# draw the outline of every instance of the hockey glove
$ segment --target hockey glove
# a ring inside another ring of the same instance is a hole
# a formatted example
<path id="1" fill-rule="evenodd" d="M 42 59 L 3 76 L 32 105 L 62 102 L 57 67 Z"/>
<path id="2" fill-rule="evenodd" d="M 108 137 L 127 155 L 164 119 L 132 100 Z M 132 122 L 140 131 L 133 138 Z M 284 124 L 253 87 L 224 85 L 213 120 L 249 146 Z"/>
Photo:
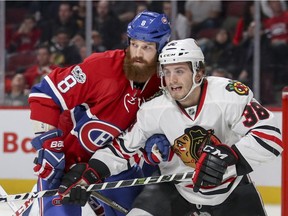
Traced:
<path id="1" fill-rule="evenodd" d="M 63 178 L 60 186 L 58 190 L 58 191 L 61 197 L 62 195 L 62 199 L 61 203 L 64 204 L 78 204 L 82 206 L 84 206 L 88 200 L 89 197 L 91 193 L 86 191 L 85 186 L 102 182 L 100 175 L 96 170 L 96 167 L 93 159 L 91 160 L 90 160 L 89 164 L 85 163 L 81 163 L 77 164 L 73 167 L 71 169 L 67 174 L 65 174 Z"/>
<path id="2" fill-rule="evenodd" d="M 62 138 L 62 131 L 58 129 L 55 129 L 44 133 L 39 136 L 34 138 L 31 142 L 32 146 L 36 149 L 38 153 L 38 157 L 36 157 L 34 161 L 36 165 L 34 168 L 34 173 L 41 178 L 48 181 L 49 185 L 49 188 L 54 188 L 59 186 L 61 177 L 62 177 L 65 166 L 65 159 L 64 154 L 62 151 L 64 146 Z"/>
<path id="3" fill-rule="evenodd" d="M 145 148 L 144 148 L 148 158 L 148 163 L 155 165 L 159 164 L 162 161 L 168 161 L 170 153 L 171 148 L 170 143 L 164 134 L 156 134 L 152 136 L 146 141 Z"/>
<path id="4" fill-rule="evenodd" d="M 226 167 L 236 164 L 238 160 L 238 156 L 233 149 L 228 146 L 223 144 L 215 145 L 207 144 L 204 148 L 200 157 L 196 164 L 195 171 L 192 178 L 194 185 L 193 191 L 198 192 L 201 186 L 215 186 L 220 185 L 223 179 L 223 176 L 228 168 Z"/>

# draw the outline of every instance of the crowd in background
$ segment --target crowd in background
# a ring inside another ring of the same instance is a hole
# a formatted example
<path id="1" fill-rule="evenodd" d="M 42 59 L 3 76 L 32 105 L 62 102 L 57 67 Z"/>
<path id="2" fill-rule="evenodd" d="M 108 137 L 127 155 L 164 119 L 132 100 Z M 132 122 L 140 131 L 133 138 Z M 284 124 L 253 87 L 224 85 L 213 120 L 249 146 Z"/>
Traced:
<path id="1" fill-rule="evenodd" d="M 87 57 L 85 35 L 86 0 L 74 1 L 6 1 L 5 28 L 6 65 L 5 72 L 5 96 L 4 105 L 11 106 L 27 106 L 27 98 L 31 87 L 56 67 L 65 67 L 82 62 Z M 194 0 L 192 1 L 177 1 L 177 14 L 174 20 L 170 19 L 172 27 L 175 31 L 175 39 L 180 39 L 192 37 L 197 40 L 205 55 L 206 75 L 221 76 L 238 80 L 253 88 L 253 57 L 255 24 L 254 19 L 254 1 L 212 1 Z M 261 1 L 261 10 L 260 73 L 261 103 L 265 105 L 280 105 L 279 95 L 283 87 L 288 84 L 288 64 L 286 58 L 288 54 L 288 19 L 287 2 L 281 0 Z M 172 14 L 172 3 L 168 1 L 93 1 L 93 27 L 91 37 L 91 46 L 92 52 L 100 52 L 112 49 L 124 49 L 127 44 L 126 27 L 136 14 L 144 10 L 149 10 L 166 14 L 170 18 Z"/>

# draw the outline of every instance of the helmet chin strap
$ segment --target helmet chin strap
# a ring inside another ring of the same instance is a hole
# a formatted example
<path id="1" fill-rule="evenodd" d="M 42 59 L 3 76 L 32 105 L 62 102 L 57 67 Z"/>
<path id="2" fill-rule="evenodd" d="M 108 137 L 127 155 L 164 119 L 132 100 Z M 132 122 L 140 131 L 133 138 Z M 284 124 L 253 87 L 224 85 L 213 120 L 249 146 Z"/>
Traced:
<path id="1" fill-rule="evenodd" d="M 202 84 L 203 79 L 203 77 L 199 83 L 196 83 L 195 81 L 196 73 L 193 73 L 193 79 L 192 77 L 193 81 L 193 84 L 190 89 L 188 93 L 182 98 L 178 100 L 177 101 L 181 102 L 187 99 L 189 95 L 193 92 L 194 89 Z"/>
<path id="2" fill-rule="evenodd" d="M 190 94 L 192 93 L 195 88 L 201 85 L 203 81 L 203 76 L 198 84 L 197 82 L 196 84 L 196 75 L 197 73 L 195 68 L 194 67 L 193 65 L 193 73 L 192 77 L 193 83 L 188 93 L 182 98 L 178 100 L 177 101 L 181 102 L 187 99 Z"/>

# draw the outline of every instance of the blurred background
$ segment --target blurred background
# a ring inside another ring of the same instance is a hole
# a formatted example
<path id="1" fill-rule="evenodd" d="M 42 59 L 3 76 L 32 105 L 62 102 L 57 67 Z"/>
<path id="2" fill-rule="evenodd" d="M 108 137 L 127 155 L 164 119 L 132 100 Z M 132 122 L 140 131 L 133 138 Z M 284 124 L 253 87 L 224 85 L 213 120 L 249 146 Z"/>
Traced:
<path id="1" fill-rule="evenodd" d="M 1 121 L 0 134 L 1 143 L 0 160 L 1 167 L 0 184 L 9 193 L 28 192 L 36 182 L 32 172 L 33 162 L 35 154 L 30 145 L 32 131 L 29 121 L 29 109 L 27 100 L 31 87 L 57 67 L 65 67 L 82 62 L 91 53 L 114 49 L 125 49 L 127 45 L 127 38 L 126 31 L 127 25 L 140 11 L 149 10 L 165 14 L 170 18 L 172 29 L 172 39 L 181 39 L 189 37 L 196 39 L 205 56 L 206 70 L 206 76 L 221 76 L 238 80 L 249 86 L 253 90 L 256 99 L 275 113 L 281 126 L 281 94 L 283 87 L 288 85 L 288 16 L 287 1 L 282 0 L 240 1 L 222 1 L 218 0 L 208 1 L 201 0 L 185 1 L 154 1 L 150 0 L 142 1 L 91 1 L 87 0 L 71 1 L 6 1 L 0 0 L 0 117 Z M 279 205 L 281 189 L 281 158 L 258 170 L 252 175 L 266 203 Z M 21 162 L 21 166 L 10 162 L 14 159 Z M 266 176 L 269 169 L 269 178 Z"/>
<path id="2" fill-rule="evenodd" d="M 137 13 L 147 9 L 161 13 L 165 13 L 170 19 L 173 31 L 172 39 L 179 39 L 190 37 L 196 38 L 206 57 L 207 75 L 224 76 L 241 81 L 249 86 L 254 92 L 256 98 L 265 106 L 280 106 L 281 90 L 288 80 L 287 72 L 288 36 L 288 19 L 287 2 L 282 0 L 242 1 L 205 1 L 201 0 L 191 1 L 86 1 L 81 0 L 77 1 L 0 1 L 0 53 L 0 105 L 11 106 L 27 106 L 27 96 L 32 85 L 38 82 L 55 67 L 64 67 L 81 62 L 85 57 L 93 52 L 100 52 L 110 49 L 124 49 L 127 44 L 126 29 L 127 25 Z"/>

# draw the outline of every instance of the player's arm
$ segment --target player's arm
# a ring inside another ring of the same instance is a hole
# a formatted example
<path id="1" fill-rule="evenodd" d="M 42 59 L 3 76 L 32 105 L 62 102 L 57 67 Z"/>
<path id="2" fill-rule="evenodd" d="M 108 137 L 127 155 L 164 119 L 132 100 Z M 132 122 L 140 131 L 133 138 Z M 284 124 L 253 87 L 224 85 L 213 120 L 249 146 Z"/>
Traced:
<path id="1" fill-rule="evenodd" d="M 241 156 L 240 159 L 245 160 L 251 167 L 253 169 L 257 166 L 272 160 L 281 154 L 283 147 L 281 131 L 273 113 L 267 109 L 254 99 L 253 99 L 245 106 L 243 114 L 238 122 L 232 126 L 232 130 L 243 136 L 234 146 L 236 152 Z M 241 171 L 240 166 L 237 170 Z"/>
<path id="2" fill-rule="evenodd" d="M 132 167 L 136 163 L 137 157 L 139 159 L 140 149 L 144 147 L 147 139 L 147 132 L 146 134 L 138 121 L 133 127 L 127 130 L 126 133 L 121 134 L 120 136 L 96 151 L 91 158 L 88 164 L 76 164 L 64 177 L 59 189 L 59 193 L 64 197 L 63 200 L 64 203 L 79 203 L 84 205 L 88 196 L 86 192 L 81 187 L 77 187 L 77 185 L 88 185 L 93 183 L 97 183 L 102 181 L 109 176 L 118 174 Z"/>
<path id="3" fill-rule="evenodd" d="M 80 163 L 76 164 L 63 176 L 62 181 L 59 188 L 59 193 L 62 197 L 62 204 L 68 203 L 79 204 L 83 206 L 85 205 L 90 195 L 83 186 L 99 183 L 104 181 L 104 179 L 112 175 L 118 174 L 132 167 L 133 165 L 133 156 L 131 153 L 131 157 L 127 159 L 123 156 L 111 142 L 104 147 L 96 151 L 91 158 L 88 163 Z"/>
<path id="4" fill-rule="evenodd" d="M 88 101 L 92 103 L 95 102 L 96 98 L 98 97 L 97 92 L 93 91 L 97 86 L 97 76 L 95 76 L 95 69 L 92 74 L 91 64 L 93 63 L 89 62 L 82 63 L 78 65 L 74 65 L 66 68 L 56 68 L 50 73 L 39 83 L 33 86 L 29 95 L 29 103 L 31 111 L 31 119 L 47 123 L 56 127 L 58 126 L 59 117 L 63 110 L 70 110 L 76 106 Z"/>
<path id="5" fill-rule="evenodd" d="M 130 168 L 134 165 L 137 160 L 142 153 L 140 150 L 140 146 L 138 146 L 137 151 L 134 145 L 134 150 L 127 152 L 127 149 L 124 151 L 119 150 L 119 142 L 123 142 L 123 139 L 114 139 L 114 141 L 106 145 L 102 148 L 96 151 L 93 155 L 88 163 L 79 163 L 74 165 L 67 174 L 66 173 L 62 179 L 61 184 L 59 188 L 59 193 L 62 197 L 62 203 L 70 203 L 79 204 L 83 206 L 85 205 L 87 200 L 90 195 L 83 186 L 99 183 L 104 181 L 104 179 L 112 175 L 116 175 Z M 156 140 L 161 146 L 163 141 L 167 142 L 166 136 L 161 136 L 160 137 L 158 133 L 153 139 L 152 135 L 153 144 Z M 130 131 L 128 134 L 129 136 L 131 132 Z M 122 138 L 126 136 L 128 135 L 126 134 Z"/>
<path id="6" fill-rule="evenodd" d="M 198 191 L 201 186 L 216 186 L 221 184 L 223 180 L 223 176 L 226 174 L 228 167 L 235 166 L 236 170 L 236 175 L 241 176 L 249 173 L 253 171 L 255 167 L 266 162 L 271 160 L 280 155 L 283 149 L 282 148 L 281 133 L 274 116 L 271 112 L 259 104 L 255 99 L 251 99 L 243 108 L 242 112 L 240 107 L 238 120 L 236 121 L 238 115 L 230 114 L 236 116 L 231 119 L 232 130 L 242 138 L 240 140 L 231 146 L 225 145 L 211 145 L 209 142 L 204 148 L 200 158 L 197 162 L 194 177 L 193 175 L 194 191 Z"/>

